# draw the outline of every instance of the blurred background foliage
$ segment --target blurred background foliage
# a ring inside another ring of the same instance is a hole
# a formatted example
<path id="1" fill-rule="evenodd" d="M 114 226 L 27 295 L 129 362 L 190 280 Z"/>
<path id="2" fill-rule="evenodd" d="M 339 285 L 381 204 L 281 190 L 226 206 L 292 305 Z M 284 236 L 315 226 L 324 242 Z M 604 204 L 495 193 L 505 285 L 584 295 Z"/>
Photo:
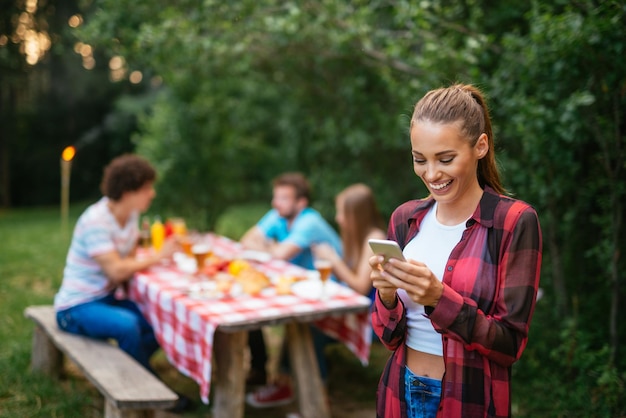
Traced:
<path id="1" fill-rule="evenodd" d="M 540 215 L 545 243 L 541 286 L 545 293 L 538 305 L 527 351 L 514 369 L 514 411 L 516 416 L 620 416 L 626 414 L 626 377 L 624 308 L 625 274 L 624 249 L 626 69 L 626 4 L 617 0 L 542 1 L 490 0 L 360 1 L 318 0 L 290 1 L 269 0 L 205 1 L 50 0 L 46 2 L 2 0 L 0 25 L 0 202 L 3 207 L 58 204 L 59 158 L 63 147 L 74 144 L 78 149 L 72 172 L 71 199 L 77 201 L 96 199 L 102 167 L 115 155 L 133 150 L 151 159 L 159 170 L 158 196 L 150 212 L 185 217 L 194 228 L 205 229 L 253 221 L 229 209 L 248 204 L 269 206 L 271 178 L 286 170 L 299 170 L 309 176 L 314 188 L 314 205 L 331 221 L 334 215 L 334 194 L 352 182 L 365 182 L 374 189 L 385 217 L 403 200 L 424 196 L 425 190 L 412 171 L 408 127 L 413 105 L 427 90 L 458 81 L 476 84 L 489 96 L 495 127 L 496 145 L 506 185 L 514 195 L 534 205 Z M 35 61 L 27 35 L 35 33 L 44 46 Z"/>

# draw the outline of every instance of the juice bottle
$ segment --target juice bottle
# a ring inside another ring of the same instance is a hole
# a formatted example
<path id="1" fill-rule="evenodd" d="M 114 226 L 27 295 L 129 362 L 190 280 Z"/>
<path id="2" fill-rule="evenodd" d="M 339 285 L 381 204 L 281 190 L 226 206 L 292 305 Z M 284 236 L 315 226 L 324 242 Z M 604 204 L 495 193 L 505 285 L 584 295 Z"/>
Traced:
<path id="1" fill-rule="evenodd" d="M 173 235 L 174 232 L 172 223 L 169 219 L 167 220 L 166 220 L 164 224 L 165 236 L 166 238 L 172 235 Z"/>
<path id="2" fill-rule="evenodd" d="M 154 221 L 150 228 L 152 245 L 155 250 L 158 251 L 160 250 L 163 244 L 165 237 L 165 227 L 161 221 L 160 217 L 156 216 Z"/>

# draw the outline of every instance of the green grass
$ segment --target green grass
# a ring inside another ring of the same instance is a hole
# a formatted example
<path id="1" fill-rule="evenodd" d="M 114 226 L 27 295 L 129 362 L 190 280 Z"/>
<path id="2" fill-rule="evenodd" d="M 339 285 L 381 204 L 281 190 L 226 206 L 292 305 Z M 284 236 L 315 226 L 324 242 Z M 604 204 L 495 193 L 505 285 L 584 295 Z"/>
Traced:
<path id="1" fill-rule="evenodd" d="M 81 418 L 103 416 L 103 401 L 101 396 L 70 364 L 66 364 L 66 372 L 60 382 L 30 371 L 31 341 L 34 324 L 23 316 L 24 307 L 35 304 L 51 304 L 61 282 L 64 263 L 73 225 L 86 204 L 78 204 L 71 207 L 68 225 L 62 229 L 59 207 L 0 211 L 0 417 L 12 418 L 35 417 Z M 388 353 L 379 345 L 374 345 L 369 367 L 363 367 L 352 353 L 342 346 L 338 345 L 329 348 L 327 353 L 331 364 L 328 387 L 333 417 L 347 417 L 351 411 L 371 411 L 374 407 L 376 385 Z M 265 210 L 258 205 L 247 209 L 237 208 L 225 215 L 217 227 L 219 233 L 237 238 Z M 198 401 L 198 387 L 194 382 L 178 373 L 160 352 L 153 360 L 155 367 L 169 385 Z M 281 408 L 258 410 L 246 408 L 245 417 L 250 418 L 284 417 L 285 412 L 296 411 L 296 404 Z M 184 417 L 210 417 L 210 406 L 200 405 Z M 280 330 L 269 329 L 269 333 L 279 333 Z M 360 413 L 353 416 L 374 416 Z"/>
<path id="2" fill-rule="evenodd" d="M 66 379 L 60 384 L 40 375 L 30 373 L 29 368 L 33 324 L 24 318 L 23 313 L 25 307 L 32 304 L 49 304 L 61 280 L 64 260 L 70 237 L 68 229 L 62 230 L 59 210 L 51 208 L 0 212 L 0 326 L 0 391 L 0 416 L 5 417 L 49 417 L 53 416 L 76 417 L 100 416 L 101 402 L 95 395 L 94 390 L 79 379 Z"/>

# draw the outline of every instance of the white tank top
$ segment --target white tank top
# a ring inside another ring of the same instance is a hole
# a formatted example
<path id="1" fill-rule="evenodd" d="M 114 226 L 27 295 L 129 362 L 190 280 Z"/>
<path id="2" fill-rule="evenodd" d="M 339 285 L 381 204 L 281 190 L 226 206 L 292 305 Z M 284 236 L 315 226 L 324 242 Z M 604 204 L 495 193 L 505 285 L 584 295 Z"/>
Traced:
<path id="1" fill-rule="evenodd" d="M 403 254 L 407 259 L 411 259 L 425 263 L 437 278 L 441 281 L 444 273 L 446 264 L 453 249 L 460 240 L 466 225 L 465 221 L 457 225 L 447 226 L 439 223 L 436 218 L 437 204 L 436 202 L 424 218 L 420 226 L 420 232 L 404 247 Z M 426 353 L 442 356 L 442 343 L 440 334 L 435 331 L 431 322 L 425 315 L 424 306 L 413 302 L 404 290 L 400 289 L 397 292 L 406 309 L 408 331 L 406 345 L 415 350 Z"/>

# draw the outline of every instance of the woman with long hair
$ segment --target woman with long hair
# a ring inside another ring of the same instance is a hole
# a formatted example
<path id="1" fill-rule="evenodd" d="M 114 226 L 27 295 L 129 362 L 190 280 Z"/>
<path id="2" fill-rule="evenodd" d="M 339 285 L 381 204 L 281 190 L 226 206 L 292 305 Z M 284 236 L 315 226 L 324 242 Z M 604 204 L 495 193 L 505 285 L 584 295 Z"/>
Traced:
<path id="1" fill-rule="evenodd" d="M 429 197 L 404 202 L 392 213 L 387 236 L 401 246 L 406 262 L 392 257 L 387 263 L 380 254 L 370 258 L 372 282 L 377 291 L 372 311 L 373 327 L 381 342 L 393 352 L 379 383 L 376 416 L 390 418 L 435 417 L 507 417 L 511 416 L 511 365 L 520 358 L 527 343 L 529 327 L 534 310 L 540 275 L 542 240 L 537 214 L 529 204 L 505 195 L 496 164 L 491 122 L 484 97 L 478 89 L 470 85 L 457 84 L 428 92 L 416 105 L 411 119 L 410 136 L 414 171 L 430 192 Z"/>
<path id="2" fill-rule="evenodd" d="M 369 259 L 373 254 L 368 244 L 368 239 L 382 239 L 386 237 L 385 230 L 386 226 L 376 203 L 375 197 L 370 187 L 362 183 L 358 183 L 349 186 L 336 195 L 335 201 L 336 211 L 335 219 L 339 228 L 343 247 L 343 258 L 326 245 L 319 245 L 314 248 L 315 257 L 325 258 L 331 261 L 333 269 L 333 273 L 337 279 L 361 294 L 373 297 L 374 293 L 370 276 Z"/>

